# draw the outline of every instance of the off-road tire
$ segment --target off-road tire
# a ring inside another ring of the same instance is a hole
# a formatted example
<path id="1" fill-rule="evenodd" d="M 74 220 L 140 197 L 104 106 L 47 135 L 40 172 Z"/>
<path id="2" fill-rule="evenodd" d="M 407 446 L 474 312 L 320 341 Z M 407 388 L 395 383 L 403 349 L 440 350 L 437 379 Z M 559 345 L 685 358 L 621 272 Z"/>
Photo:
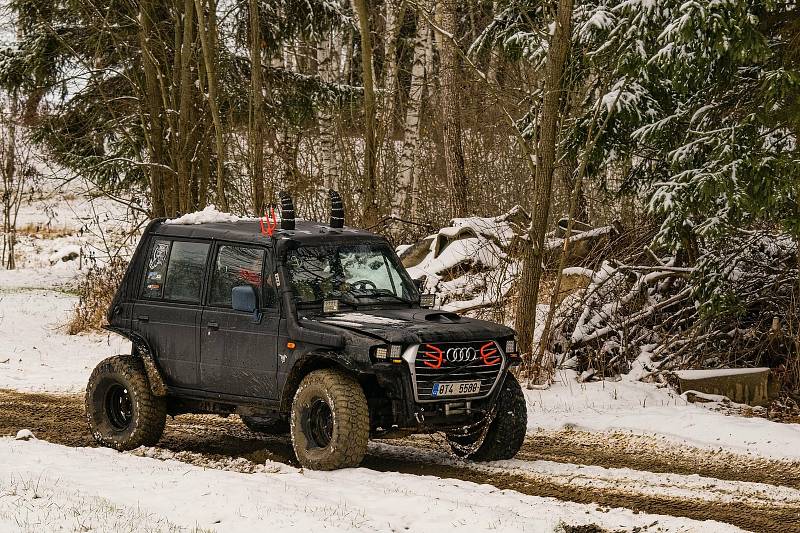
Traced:
<path id="1" fill-rule="evenodd" d="M 128 450 L 143 446 L 152 446 L 158 442 L 164 430 L 166 419 L 166 398 L 152 395 L 144 366 L 140 358 L 130 355 L 118 355 L 106 359 L 99 363 L 92 373 L 87 386 L 85 400 L 86 415 L 90 431 L 97 442 L 104 446 L 120 450 Z M 119 392 L 120 388 L 127 395 L 130 408 L 129 423 L 124 427 L 114 423 L 108 404 L 112 389 Z"/>
<path id="2" fill-rule="evenodd" d="M 281 418 L 269 417 L 255 416 L 239 415 L 243 423 L 249 430 L 257 433 L 261 433 L 269 435 L 284 435 L 289 433 L 289 424 L 287 420 Z"/>
<path id="3" fill-rule="evenodd" d="M 293 448 L 298 461 L 303 467 L 316 470 L 330 470 L 358 466 L 366 453 L 369 436 L 369 413 L 367 401 L 361 386 L 353 377 L 341 371 L 329 369 L 323 369 L 311 372 L 303 378 L 294 396 L 291 412 L 290 431 Z M 330 409 L 330 442 L 325 446 L 318 445 L 314 438 L 310 420 L 312 409 L 323 408 L 325 404 Z"/>
<path id="4" fill-rule="evenodd" d="M 526 432 L 527 420 L 527 407 L 521 387 L 513 374 L 509 373 L 506 377 L 503 387 L 499 395 L 496 413 L 488 428 L 484 428 L 470 435 L 447 435 L 447 439 L 454 454 L 460 457 L 477 461 L 489 461 L 510 459 L 515 456 L 523 444 Z M 477 445 L 481 437 L 484 441 Z"/>

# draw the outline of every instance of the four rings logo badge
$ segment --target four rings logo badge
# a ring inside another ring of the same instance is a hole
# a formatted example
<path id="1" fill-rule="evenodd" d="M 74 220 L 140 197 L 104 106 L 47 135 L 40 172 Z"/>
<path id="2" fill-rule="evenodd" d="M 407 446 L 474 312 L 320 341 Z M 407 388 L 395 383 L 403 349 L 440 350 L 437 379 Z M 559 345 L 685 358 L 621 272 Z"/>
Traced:
<path id="1" fill-rule="evenodd" d="M 446 360 L 449 362 L 469 362 L 477 360 L 477 349 L 470 347 L 458 347 L 456 348 L 449 348 L 445 353 Z"/>

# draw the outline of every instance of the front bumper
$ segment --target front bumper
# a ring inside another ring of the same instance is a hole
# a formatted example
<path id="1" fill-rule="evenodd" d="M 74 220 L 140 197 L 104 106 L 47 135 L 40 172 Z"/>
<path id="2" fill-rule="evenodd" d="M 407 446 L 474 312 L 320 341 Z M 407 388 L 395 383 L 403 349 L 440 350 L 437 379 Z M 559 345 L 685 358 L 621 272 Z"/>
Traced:
<path id="1" fill-rule="evenodd" d="M 398 431 L 402 432 L 419 433 L 442 431 L 460 431 L 482 425 L 494 407 L 499 393 L 502 389 L 509 366 L 508 360 L 505 358 L 497 380 L 488 394 L 420 401 L 416 398 L 415 381 L 410 364 L 379 363 L 372 366 L 381 392 L 381 398 L 375 399 L 370 407 L 372 431 L 376 435 Z"/>

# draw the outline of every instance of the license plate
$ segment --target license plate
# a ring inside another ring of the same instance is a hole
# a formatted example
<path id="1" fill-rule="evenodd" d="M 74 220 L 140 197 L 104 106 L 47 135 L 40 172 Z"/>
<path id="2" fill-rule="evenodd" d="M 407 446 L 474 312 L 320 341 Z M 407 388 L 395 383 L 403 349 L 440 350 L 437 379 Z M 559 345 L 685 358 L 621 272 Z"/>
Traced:
<path id="1" fill-rule="evenodd" d="M 440 383 L 434 383 L 432 391 L 432 397 L 456 396 L 474 394 L 478 393 L 480 389 L 480 381 L 470 381 L 466 382 Z"/>

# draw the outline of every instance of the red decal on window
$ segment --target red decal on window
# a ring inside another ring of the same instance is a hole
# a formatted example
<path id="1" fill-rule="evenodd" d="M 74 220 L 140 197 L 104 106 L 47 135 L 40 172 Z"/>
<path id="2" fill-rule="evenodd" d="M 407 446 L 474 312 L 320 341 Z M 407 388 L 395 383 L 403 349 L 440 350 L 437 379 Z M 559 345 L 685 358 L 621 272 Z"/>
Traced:
<path id="1" fill-rule="evenodd" d="M 261 286 L 262 278 L 260 273 L 255 272 L 248 270 L 243 269 L 239 269 L 239 278 L 244 281 L 252 285 L 257 286 Z"/>
<path id="2" fill-rule="evenodd" d="M 480 354 L 483 361 L 485 365 L 490 366 L 497 364 L 501 361 L 501 357 L 497 355 L 498 351 L 496 346 L 494 342 L 488 342 L 480 347 Z"/>
<path id="3" fill-rule="evenodd" d="M 430 344 L 425 344 L 425 347 L 431 351 L 423 351 L 423 354 L 430 360 L 422 361 L 425 365 L 431 368 L 437 369 L 442 367 L 443 362 L 444 354 L 442 350 L 435 346 Z"/>

